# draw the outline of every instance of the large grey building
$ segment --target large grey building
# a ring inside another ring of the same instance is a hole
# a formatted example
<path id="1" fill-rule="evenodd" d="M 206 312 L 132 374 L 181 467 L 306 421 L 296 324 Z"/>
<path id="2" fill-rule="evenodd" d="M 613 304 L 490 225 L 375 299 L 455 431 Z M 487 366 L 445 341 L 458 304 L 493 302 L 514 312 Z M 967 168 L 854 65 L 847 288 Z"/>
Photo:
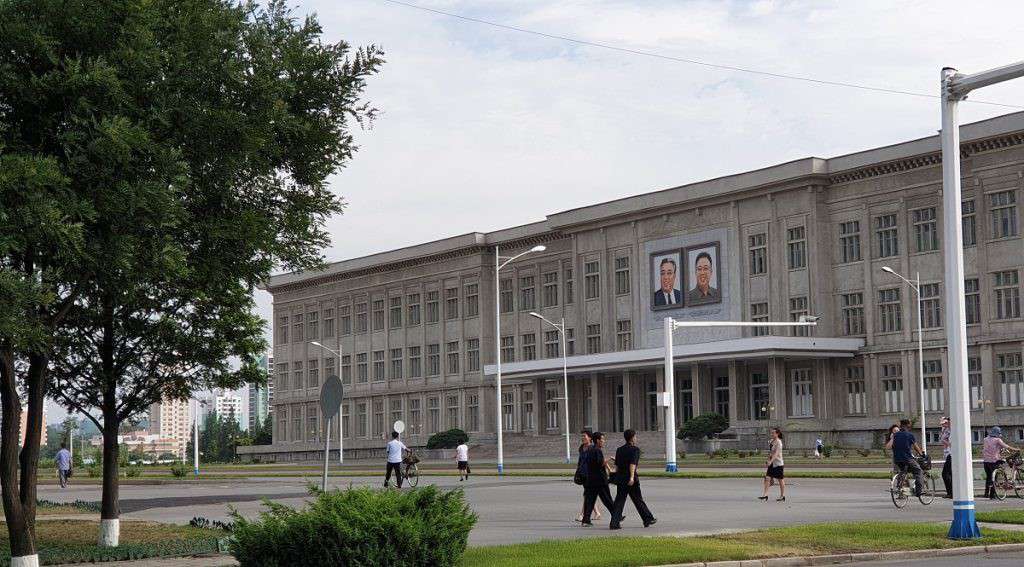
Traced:
<path id="1" fill-rule="evenodd" d="M 408 423 L 407 442 L 419 446 L 434 432 L 458 426 L 483 445 L 494 442 L 497 416 L 503 420 L 507 449 L 543 445 L 562 431 L 562 363 L 558 334 L 528 313 L 535 311 L 554 321 L 565 320 L 568 348 L 570 429 L 659 431 L 664 425 L 656 394 L 663 390 L 662 319 L 699 320 L 792 321 L 806 314 L 822 316 L 817 328 L 693 328 L 675 332 L 676 423 L 709 411 L 726 415 L 740 443 L 760 443 L 767 426 L 782 426 L 798 446 L 820 434 L 837 444 L 869 446 L 897 418 L 917 414 L 920 397 L 913 289 L 881 269 L 884 265 L 911 278 L 920 271 L 924 346 L 924 403 L 931 438 L 949 404 L 944 343 L 941 171 L 937 136 L 827 159 L 811 158 L 548 215 L 542 222 L 486 233 L 473 233 L 331 264 L 321 272 L 278 275 L 267 284 L 274 304 L 274 446 L 252 450 L 280 460 L 308 458 L 319 448 L 318 388 L 324 376 L 338 372 L 346 388 L 342 423 L 346 453 L 378 449 L 397 418 Z M 1018 203 L 1024 174 L 1024 112 L 963 126 L 963 216 L 971 406 L 976 439 L 984 426 L 1008 427 L 1011 441 L 1024 439 L 1023 323 L 1020 297 L 1024 255 Z M 495 246 L 509 257 L 541 243 L 547 250 L 526 255 L 503 269 L 495 282 Z M 494 387 L 495 349 L 500 344 L 504 385 L 499 404 Z M 663 435 L 646 433 L 646 448 L 653 454 L 663 450 Z M 309 343 L 314 340 L 343 353 L 339 360 Z M 495 295 L 500 298 L 500 337 L 495 337 Z"/>

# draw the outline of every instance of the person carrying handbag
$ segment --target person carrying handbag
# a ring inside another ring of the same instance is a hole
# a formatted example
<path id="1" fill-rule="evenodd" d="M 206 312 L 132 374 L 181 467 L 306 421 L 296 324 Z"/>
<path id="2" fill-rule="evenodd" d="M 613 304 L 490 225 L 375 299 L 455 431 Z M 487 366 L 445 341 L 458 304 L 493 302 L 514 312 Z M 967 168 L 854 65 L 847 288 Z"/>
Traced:
<path id="1" fill-rule="evenodd" d="M 608 460 L 604 457 L 603 449 L 605 442 L 603 434 L 595 431 L 592 435 L 593 444 L 584 456 L 586 475 L 584 483 L 584 507 L 581 525 L 585 527 L 592 527 L 591 516 L 598 498 L 606 508 L 612 512 L 612 522 L 617 524 L 620 520 L 614 513 L 614 505 L 609 488 L 609 469 Z"/>

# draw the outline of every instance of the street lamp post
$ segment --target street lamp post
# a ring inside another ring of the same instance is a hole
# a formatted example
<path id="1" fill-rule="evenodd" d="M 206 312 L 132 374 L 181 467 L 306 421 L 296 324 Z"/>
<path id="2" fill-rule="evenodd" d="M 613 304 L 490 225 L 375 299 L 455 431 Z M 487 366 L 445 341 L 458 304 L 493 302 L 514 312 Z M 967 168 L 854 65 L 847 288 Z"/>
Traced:
<path id="1" fill-rule="evenodd" d="M 500 255 L 499 245 L 495 245 L 495 319 L 496 377 L 497 455 L 497 469 L 500 476 L 503 472 L 503 426 L 501 372 L 501 342 L 500 321 L 501 317 L 500 284 L 500 270 L 511 262 L 531 252 L 541 252 L 547 249 L 544 245 L 539 245 L 512 257 L 504 257 Z"/>
<path id="2" fill-rule="evenodd" d="M 967 358 L 962 241 L 962 199 L 960 173 L 960 139 L 957 106 L 972 90 L 1024 76 L 1024 61 L 971 75 L 962 75 L 952 68 L 942 68 L 940 83 L 942 128 L 941 137 L 943 188 L 943 211 L 946 234 L 944 245 L 946 304 L 946 330 L 949 365 L 951 410 L 954 483 L 953 518 L 947 537 L 954 539 L 976 539 L 982 537 L 975 518 L 974 486 L 972 466 Z"/>
<path id="3" fill-rule="evenodd" d="M 199 419 L 200 407 L 208 405 L 206 401 L 196 399 L 196 411 L 194 417 L 194 438 L 193 442 L 194 446 L 194 474 L 197 478 L 199 475 L 199 457 L 200 453 L 199 448 Z"/>
<path id="4" fill-rule="evenodd" d="M 563 399 L 564 415 L 566 463 L 571 463 L 570 440 L 569 417 L 568 401 L 569 401 L 568 391 L 567 370 L 567 358 L 565 328 L 565 322 L 563 317 L 560 324 L 556 324 L 545 318 L 541 315 L 535 312 L 531 312 L 530 315 L 548 324 L 555 329 L 560 335 L 561 339 L 563 366 L 563 381 L 564 395 Z"/>
<path id="5" fill-rule="evenodd" d="M 917 315 L 916 319 L 917 323 L 918 341 L 918 372 L 920 396 L 921 445 L 924 452 L 927 453 L 926 423 L 925 408 L 925 392 L 923 358 L 923 344 L 922 307 L 921 286 L 920 273 L 916 272 L 916 280 L 912 281 L 901 275 L 888 266 L 884 266 L 880 269 L 885 272 L 895 276 L 902 280 L 915 292 L 917 299 Z"/>
<path id="6" fill-rule="evenodd" d="M 338 439 L 339 449 L 339 465 L 343 464 L 343 412 L 342 408 L 339 408 L 338 417 L 339 435 Z M 338 366 L 335 368 L 340 368 L 342 361 L 342 356 L 340 352 L 341 348 L 339 338 L 339 350 L 336 351 L 327 347 L 316 341 L 312 341 L 309 343 L 335 355 L 338 359 Z M 329 428 L 328 433 L 327 451 L 329 452 Z"/>
<path id="7" fill-rule="evenodd" d="M 783 327 L 816 326 L 819 317 L 802 315 L 798 321 L 788 322 L 712 321 L 677 321 L 670 317 L 664 318 L 664 363 L 665 387 L 666 391 L 664 395 L 666 410 L 665 424 L 666 434 L 666 472 L 677 472 L 675 418 L 673 333 L 675 329 L 682 327 Z"/>

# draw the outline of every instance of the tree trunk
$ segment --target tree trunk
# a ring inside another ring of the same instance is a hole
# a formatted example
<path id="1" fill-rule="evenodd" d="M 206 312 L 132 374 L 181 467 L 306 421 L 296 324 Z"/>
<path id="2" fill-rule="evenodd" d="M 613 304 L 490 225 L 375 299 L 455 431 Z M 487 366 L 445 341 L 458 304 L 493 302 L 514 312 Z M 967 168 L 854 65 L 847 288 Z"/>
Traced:
<path id="1" fill-rule="evenodd" d="M 38 559 L 32 530 L 20 497 L 20 487 L 18 482 L 20 421 L 21 415 L 21 400 L 18 394 L 14 363 L 14 353 L 6 344 L 0 351 L 0 405 L 2 412 L 0 419 L 0 486 L 11 551 L 12 565 L 38 565 Z"/>
<path id="2" fill-rule="evenodd" d="M 35 525 L 37 494 L 37 481 L 42 431 L 45 426 L 43 419 L 46 388 L 46 376 L 49 359 L 48 355 L 30 354 L 29 359 L 30 363 L 26 380 L 27 400 L 26 433 L 20 456 L 20 479 L 21 490 L 20 497 L 26 521 L 32 540 L 35 541 Z"/>
<path id="3" fill-rule="evenodd" d="M 107 411 L 108 407 L 112 408 L 113 404 L 105 404 L 103 415 L 103 483 L 101 510 L 101 527 L 98 544 L 102 547 L 116 547 L 119 543 L 119 449 L 118 436 L 120 423 L 115 411 Z"/>

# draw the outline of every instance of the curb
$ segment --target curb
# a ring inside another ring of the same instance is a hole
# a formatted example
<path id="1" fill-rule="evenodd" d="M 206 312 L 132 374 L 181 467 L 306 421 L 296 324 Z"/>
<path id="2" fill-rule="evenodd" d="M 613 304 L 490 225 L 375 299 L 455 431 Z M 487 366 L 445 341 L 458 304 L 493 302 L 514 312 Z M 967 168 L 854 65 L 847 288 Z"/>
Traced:
<path id="1" fill-rule="evenodd" d="M 1024 544 L 997 544 L 995 545 L 971 546 L 954 548 L 888 552 L 876 552 L 796 557 L 781 557 L 775 558 L 691 563 L 663 565 L 657 567 L 799 567 L 829 565 L 860 562 L 922 559 L 936 557 L 952 557 L 997 552 L 1013 552 L 1024 551 Z"/>

